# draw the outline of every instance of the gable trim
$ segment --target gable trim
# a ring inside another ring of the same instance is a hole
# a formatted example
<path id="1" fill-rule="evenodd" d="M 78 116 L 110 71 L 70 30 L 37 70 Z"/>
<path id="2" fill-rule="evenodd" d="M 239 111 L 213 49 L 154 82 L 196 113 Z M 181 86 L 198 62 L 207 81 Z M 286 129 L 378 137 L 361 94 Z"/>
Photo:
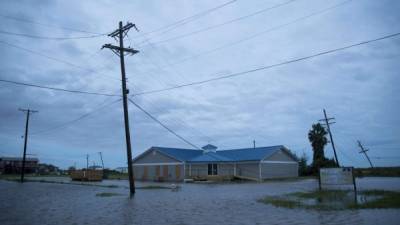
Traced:
<path id="1" fill-rule="evenodd" d="M 172 162 L 168 163 L 133 163 L 133 166 L 150 166 L 165 165 L 182 165 L 185 163 L 181 162 Z"/>
<path id="2" fill-rule="evenodd" d="M 297 163 L 297 159 L 294 158 L 292 154 L 290 154 L 287 148 L 283 146 L 282 148 L 278 149 L 274 152 L 268 156 L 263 158 L 261 161 L 261 162 L 265 161 L 269 161 L 267 159 L 274 155 L 276 153 L 280 151 L 281 151 L 295 162 Z M 291 161 L 286 161 L 289 162 Z"/>
<path id="3" fill-rule="evenodd" d="M 147 150 L 135 158 L 133 160 L 132 164 L 135 164 L 135 160 L 136 161 L 140 159 L 148 154 L 152 151 L 155 151 L 160 154 L 171 159 L 175 160 L 179 162 L 183 162 L 183 161 L 176 158 L 170 155 L 160 151 L 152 147 L 151 148 Z"/>

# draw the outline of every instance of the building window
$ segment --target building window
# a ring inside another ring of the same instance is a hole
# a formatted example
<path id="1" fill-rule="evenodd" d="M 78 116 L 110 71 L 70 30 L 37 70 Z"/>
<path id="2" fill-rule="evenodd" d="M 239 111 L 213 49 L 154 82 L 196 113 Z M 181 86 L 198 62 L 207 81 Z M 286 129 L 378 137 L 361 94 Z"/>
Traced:
<path id="1" fill-rule="evenodd" d="M 217 175 L 218 173 L 218 169 L 217 164 L 208 164 L 208 175 Z"/>

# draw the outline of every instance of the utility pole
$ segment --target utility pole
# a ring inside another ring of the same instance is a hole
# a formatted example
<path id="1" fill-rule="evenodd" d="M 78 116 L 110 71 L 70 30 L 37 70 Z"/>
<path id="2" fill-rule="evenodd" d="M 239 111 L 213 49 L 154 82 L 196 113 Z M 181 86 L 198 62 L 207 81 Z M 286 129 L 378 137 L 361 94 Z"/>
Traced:
<path id="1" fill-rule="evenodd" d="M 104 164 L 102 154 L 102 152 L 99 152 L 100 157 L 102 165 L 103 171 L 104 169 Z"/>
<path id="2" fill-rule="evenodd" d="M 370 164 L 371 168 L 374 168 L 372 163 L 369 157 L 366 152 L 370 150 L 369 149 L 365 149 L 359 140 L 357 140 L 358 144 L 358 145 L 361 149 L 362 150 L 358 153 L 363 153 L 366 157 Z"/>
<path id="3" fill-rule="evenodd" d="M 25 166 L 26 158 L 26 154 L 27 146 L 28 134 L 29 122 L 29 118 L 31 113 L 35 113 L 39 111 L 36 110 L 26 109 L 19 109 L 19 111 L 21 111 L 27 114 L 26 121 L 25 131 L 24 140 L 24 149 L 23 154 L 22 167 L 20 180 L 22 184 L 24 181 Z"/>
<path id="4" fill-rule="evenodd" d="M 116 54 L 120 57 L 120 61 L 122 81 L 122 91 L 124 114 L 125 130 L 126 144 L 127 150 L 128 172 L 130 188 L 130 197 L 132 197 L 135 193 L 134 175 L 133 173 L 131 143 L 130 137 L 129 122 L 128 112 L 127 95 L 129 91 L 126 86 L 126 78 L 125 71 L 124 56 L 125 52 L 133 55 L 140 52 L 131 48 L 124 48 L 124 44 L 123 41 L 129 30 L 133 27 L 137 30 L 136 26 L 133 24 L 128 22 L 124 27 L 121 20 L 119 23 L 119 28 L 113 32 L 108 35 L 109 36 L 115 38 L 115 39 L 119 38 L 119 46 L 109 44 L 105 44 L 102 48 L 108 48 L 112 50 Z"/>
<path id="5" fill-rule="evenodd" d="M 86 170 L 88 170 L 89 166 L 89 154 L 86 154 Z"/>
<path id="6" fill-rule="evenodd" d="M 256 142 L 257 141 L 253 140 L 253 147 L 255 150 L 256 146 Z"/>
<path id="7" fill-rule="evenodd" d="M 329 124 L 333 124 L 336 122 L 330 122 L 328 121 L 336 119 L 334 118 L 328 118 L 326 113 L 325 109 L 323 109 L 324 115 L 324 119 L 318 120 L 320 121 L 324 121 L 327 128 L 328 133 L 330 138 L 330 140 L 334 153 L 335 160 L 338 167 L 340 167 L 340 166 L 337 155 L 333 139 Z"/>

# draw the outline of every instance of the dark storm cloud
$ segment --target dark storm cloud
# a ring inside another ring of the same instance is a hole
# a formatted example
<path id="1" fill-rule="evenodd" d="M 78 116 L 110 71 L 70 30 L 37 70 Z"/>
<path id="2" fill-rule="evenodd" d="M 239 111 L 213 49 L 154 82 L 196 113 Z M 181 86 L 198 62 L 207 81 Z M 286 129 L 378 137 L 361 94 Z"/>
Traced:
<path id="1" fill-rule="evenodd" d="M 366 166 L 367 162 L 359 156 L 355 142 L 358 138 L 371 147 L 371 154 L 377 156 L 396 155 L 400 144 L 398 127 L 400 110 L 399 79 L 400 39 L 394 38 L 309 60 L 233 78 L 149 95 L 136 96 L 132 99 L 168 126 L 195 144 L 201 146 L 209 142 L 217 145 L 220 149 L 249 147 L 255 139 L 258 146 L 281 144 L 288 146 L 298 154 L 312 154 L 306 135 L 312 124 L 322 118 L 322 107 L 338 120 L 332 128 L 339 151 L 339 157 L 345 165 Z M 197 57 L 192 56 L 247 37 L 262 30 L 281 24 L 341 2 L 335 1 L 324 2 L 303 0 L 242 21 L 174 41 L 152 45 L 136 45 L 145 40 L 139 35 L 220 4 L 213 1 L 168 3 L 160 1 L 121 1 L 117 4 L 109 1 L 2 1 L 0 14 L 56 26 L 48 27 L 2 18 L 1 30 L 45 36 L 80 36 L 85 34 L 54 28 L 66 27 L 103 33 L 115 29 L 119 20 L 137 23 L 141 32 L 130 31 L 126 44 L 138 49 L 141 53 L 126 58 L 128 85 L 132 94 L 215 77 L 288 60 L 397 32 L 393 27 L 400 19 L 399 13 L 400 5 L 397 1 L 352 1 L 328 12 L 240 43 Z M 90 154 L 91 160 L 98 162 L 98 152 L 102 151 L 109 167 L 125 166 L 126 161 L 121 101 L 98 110 L 99 106 L 109 104 L 119 98 L 64 93 L 0 83 L 0 154 L 20 155 L 25 115 L 16 109 L 30 107 L 41 111 L 32 116 L 31 125 L 30 152 L 38 155 L 41 160 L 66 167 L 75 163 L 83 167 L 86 153 Z M 114 43 L 113 39 L 106 37 L 65 41 L 40 40 L 1 35 L 2 40 L 97 72 L 91 72 L 5 45 L 0 43 L 1 56 L 0 78 L 63 88 L 120 94 L 119 59 L 107 49 L 99 50 L 104 43 Z M 163 146 L 189 147 L 150 119 L 130 104 L 130 118 L 134 156 L 154 145 Z M 233 4 L 163 35 L 155 34 L 146 35 L 152 43 L 235 18 L 282 2 L 276 1 L 247 3 L 239 0 Z M 61 128 L 50 130 L 93 111 L 90 116 Z M 376 165 L 399 165 L 395 160 L 380 160 Z M 326 150 L 328 156 L 332 157 L 332 150 L 329 145 Z M 33 134 L 46 129 L 50 132 Z M 180 62 L 189 56 L 193 59 Z"/>

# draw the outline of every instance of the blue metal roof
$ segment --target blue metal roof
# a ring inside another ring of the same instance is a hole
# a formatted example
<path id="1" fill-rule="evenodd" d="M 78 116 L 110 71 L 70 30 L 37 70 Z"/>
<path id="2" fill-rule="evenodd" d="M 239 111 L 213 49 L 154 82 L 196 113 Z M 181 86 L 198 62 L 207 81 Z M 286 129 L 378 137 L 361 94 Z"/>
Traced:
<path id="1" fill-rule="evenodd" d="M 229 150 L 225 150 L 217 151 L 218 154 L 225 157 L 232 159 L 234 161 L 258 161 L 263 159 L 271 155 L 277 151 L 285 147 L 281 145 L 277 146 L 262 147 L 252 148 L 237 149 Z"/>
<path id="2" fill-rule="evenodd" d="M 222 156 L 217 153 L 213 152 L 208 152 L 201 155 L 189 160 L 189 162 L 232 162 L 232 159 Z"/>
<path id="3" fill-rule="evenodd" d="M 156 147 L 151 148 L 161 152 L 169 156 L 181 161 L 194 162 L 226 162 L 249 161 L 259 161 L 271 155 L 277 151 L 283 149 L 284 147 L 282 144 L 277 146 L 264 147 L 252 148 L 236 149 L 230 150 L 222 150 L 214 152 L 209 152 L 205 153 L 201 150 L 187 149 L 174 148 Z"/>
<path id="4" fill-rule="evenodd" d="M 153 147 L 151 148 L 159 151 L 171 157 L 172 157 L 181 161 L 187 161 L 203 154 L 203 151 L 201 150 L 189 149 L 175 148 L 157 147 Z"/>

